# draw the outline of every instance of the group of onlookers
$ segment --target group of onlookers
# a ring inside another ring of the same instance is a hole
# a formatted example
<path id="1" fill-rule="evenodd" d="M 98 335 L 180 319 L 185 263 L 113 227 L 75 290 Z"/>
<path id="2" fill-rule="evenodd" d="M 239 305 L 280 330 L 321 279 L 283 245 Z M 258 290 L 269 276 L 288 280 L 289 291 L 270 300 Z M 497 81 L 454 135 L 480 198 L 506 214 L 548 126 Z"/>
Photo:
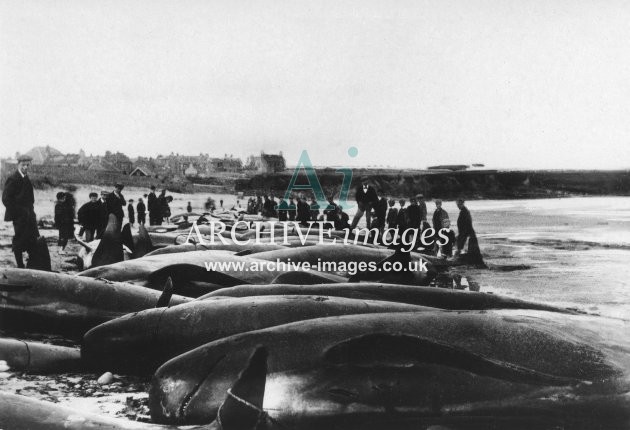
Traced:
<path id="1" fill-rule="evenodd" d="M 172 196 L 166 196 L 166 190 L 162 190 L 159 196 L 155 197 L 155 186 L 151 186 L 151 193 L 143 195 L 148 201 L 148 209 L 144 202 L 143 197 L 139 198 L 134 208 L 134 199 L 126 201 L 122 193 L 124 186 L 118 182 L 112 192 L 101 191 L 100 196 L 95 191 L 89 194 L 89 201 L 82 205 L 77 212 L 78 221 L 81 226 L 80 236 L 85 235 L 85 241 L 90 241 L 100 238 L 107 225 L 110 214 L 115 216 L 120 228 L 124 217 L 124 209 L 126 205 L 128 221 L 131 225 L 146 223 L 147 208 L 151 225 L 160 225 L 168 220 L 171 214 L 169 203 L 173 200 Z M 59 232 L 59 239 L 58 244 L 61 248 L 60 253 L 63 254 L 68 241 L 74 238 L 75 202 L 73 195 L 67 192 L 58 192 L 56 198 L 54 223 Z"/>
<path id="2" fill-rule="evenodd" d="M 361 177 L 361 184 L 357 187 L 355 195 L 358 208 L 350 228 L 354 229 L 363 215 L 366 215 L 366 227 L 371 228 L 376 228 L 383 232 L 386 225 L 388 229 L 396 228 L 401 232 L 410 229 L 418 229 L 420 234 L 416 237 L 421 238 L 423 233 L 431 227 L 433 232 L 426 232 L 424 236 L 427 243 L 435 242 L 435 246 L 427 247 L 417 239 L 415 247 L 426 253 L 431 253 L 446 257 L 454 255 L 459 255 L 468 240 L 469 246 L 469 252 L 479 253 L 476 236 L 472 224 L 472 218 L 463 198 L 456 199 L 456 204 L 460 211 L 457 221 L 458 236 L 453 232 L 448 214 L 442 207 L 442 199 L 434 199 L 435 209 L 431 219 L 432 225 L 427 221 L 428 213 L 423 193 L 410 197 L 408 207 L 405 199 L 399 199 L 397 208 L 395 199 L 387 199 L 382 190 L 377 191 L 370 185 L 368 177 Z M 443 243 L 446 241 L 437 234 L 442 230 L 448 238 L 445 244 L 438 246 L 437 242 Z M 456 244 L 456 249 L 452 246 Z"/>
<path id="3" fill-rule="evenodd" d="M 260 214 L 265 217 L 276 217 L 281 221 L 295 221 L 305 224 L 309 221 L 327 221 L 333 223 L 335 230 L 347 229 L 354 230 L 364 215 L 367 229 L 377 229 L 382 237 L 385 229 L 397 229 L 401 233 L 409 229 L 419 229 L 414 247 L 426 253 L 431 253 L 446 257 L 457 255 L 462 251 L 467 241 L 476 247 L 476 239 L 471 216 L 462 199 L 457 199 L 456 203 L 460 211 L 457 221 L 458 236 L 452 229 L 448 213 L 442 208 L 442 199 L 434 199 L 435 209 L 429 223 L 427 206 L 423 195 L 419 194 L 409 197 L 409 206 L 406 199 L 395 200 L 387 198 L 382 190 L 377 190 L 370 185 L 368 177 L 363 177 L 355 193 L 357 211 L 351 223 L 348 215 L 339 204 L 335 203 L 331 197 L 328 201 L 328 205 L 321 215 L 319 206 L 314 198 L 307 198 L 302 194 L 290 197 L 287 202 L 283 197 L 276 201 L 273 195 L 259 195 L 249 198 L 246 211 L 251 214 Z M 421 243 L 422 233 L 429 228 L 433 229 L 432 235 L 424 233 L 425 242 L 437 243 L 428 247 Z M 449 240 L 437 235 L 440 229 Z M 437 244 L 438 240 L 442 245 Z"/>
<path id="4" fill-rule="evenodd" d="M 147 199 L 147 208 L 149 212 L 149 225 L 160 225 L 164 222 L 168 223 L 171 215 L 170 204 L 173 200 L 173 196 L 166 196 L 166 189 L 162 189 L 159 195 L 155 194 L 156 187 L 151 185 L 151 191 L 145 196 Z M 144 203 L 142 203 L 142 207 L 144 208 Z M 141 198 L 139 202 L 143 202 Z"/>
<path id="5" fill-rule="evenodd" d="M 377 229 L 382 235 L 386 228 L 397 229 L 401 233 L 409 229 L 419 229 L 414 248 L 446 257 L 459 254 L 469 239 L 477 244 L 469 210 L 465 207 L 463 199 L 457 199 L 457 205 L 460 211 L 457 221 L 458 236 L 452 231 L 448 213 L 442 208 L 442 199 L 434 199 L 435 208 L 429 224 L 427 207 L 423 194 L 417 194 L 409 198 L 409 206 L 406 199 L 395 200 L 386 198 L 382 190 L 375 190 L 364 176 L 356 190 L 355 197 L 358 207 L 352 222 L 342 207 L 330 198 L 327 207 L 321 212 L 318 204 L 314 198 L 306 198 L 303 194 L 292 196 L 287 200 L 280 198 L 277 202 L 273 195 L 258 195 L 247 200 L 247 212 L 286 221 L 296 221 L 306 225 L 309 221 L 327 221 L 333 224 L 333 228 L 338 230 L 347 229 L 354 230 L 365 214 L 367 229 Z M 124 215 L 123 209 L 127 203 L 122 194 L 123 184 L 116 184 L 114 191 L 110 193 L 102 191 L 100 200 L 95 192 L 89 194 L 90 200 L 78 210 L 78 218 L 87 241 L 100 237 L 107 224 L 108 216 L 112 213 L 118 220 L 121 226 Z M 137 222 L 144 225 L 148 208 L 150 225 L 160 225 L 164 222 L 168 223 L 171 213 L 169 204 L 172 200 L 172 196 L 167 196 L 164 189 L 156 197 L 155 186 L 151 186 L 151 191 L 145 195 L 147 202 L 146 207 L 143 198 L 139 198 L 135 209 L 131 198 L 127 207 L 129 224 Z M 71 194 L 60 192 L 57 196 L 58 200 L 55 210 L 55 222 L 59 230 L 59 244 L 63 250 L 68 240 L 74 238 L 74 199 Z M 445 244 L 426 247 L 419 239 L 424 231 L 433 228 L 432 236 L 425 234 L 425 242 L 445 241 L 437 236 L 441 229 L 449 239 Z M 188 201 L 187 211 L 192 212 L 192 206 Z"/>
<path id="6" fill-rule="evenodd" d="M 324 220 L 333 223 L 335 229 L 354 229 L 365 214 L 367 227 L 384 231 L 385 227 L 403 229 L 415 228 L 425 231 L 430 227 L 427 218 L 427 209 L 423 194 L 412 196 L 408 207 L 405 199 L 398 200 L 399 208 L 393 199 L 388 199 L 381 190 L 377 192 L 369 183 L 368 177 L 364 177 L 356 191 L 357 211 L 351 223 L 348 214 L 330 198 L 322 214 L 314 198 L 308 199 L 302 195 L 276 201 L 273 195 L 250 198 L 247 204 L 247 212 L 260 213 L 268 217 L 277 217 L 281 221 L 297 221 L 301 223 Z M 139 223 L 144 225 L 148 211 L 150 225 L 161 225 L 164 221 L 168 222 L 171 215 L 169 203 L 174 199 L 166 194 L 165 188 L 156 197 L 154 185 L 149 193 L 144 195 L 147 200 L 147 206 L 140 197 L 135 208 L 131 199 L 127 203 L 122 193 L 124 186 L 118 182 L 112 192 L 101 191 L 100 197 L 95 191 L 89 194 L 90 201 L 81 206 L 77 215 L 87 242 L 100 237 L 107 226 L 109 215 L 115 215 L 120 228 L 124 215 L 123 209 L 126 205 L 130 224 Z M 3 191 L 2 200 L 6 208 L 4 221 L 12 221 L 15 233 L 12 245 L 18 267 L 24 267 L 23 252 L 28 252 L 30 258 L 39 235 L 35 212 L 33 187 L 28 176 L 31 157 L 21 155 L 18 159 L 18 170 L 8 178 Z M 435 199 L 436 208 L 431 219 L 434 231 L 445 229 L 449 238 L 448 244 L 424 251 L 439 253 L 444 256 L 450 256 L 456 243 L 456 254 L 460 252 L 468 241 L 468 255 L 472 252 L 480 254 L 469 210 L 465 207 L 463 199 L 457 199 L 457 205 L 460 211 L 457 221 L 458 236 L 451 230 L 448 213 L 442 208 L 442 200 Z M 58 192 L 55 208 L 55 223 L 59 231 L 59 243 L 62 253 L 69 239 L 74 238 L 75 200 L 71 193 Z M 186 210 L 190 213 L 193 209 L 189 202 Z M 219 206 L 224 207 L 222 199 Z"/>

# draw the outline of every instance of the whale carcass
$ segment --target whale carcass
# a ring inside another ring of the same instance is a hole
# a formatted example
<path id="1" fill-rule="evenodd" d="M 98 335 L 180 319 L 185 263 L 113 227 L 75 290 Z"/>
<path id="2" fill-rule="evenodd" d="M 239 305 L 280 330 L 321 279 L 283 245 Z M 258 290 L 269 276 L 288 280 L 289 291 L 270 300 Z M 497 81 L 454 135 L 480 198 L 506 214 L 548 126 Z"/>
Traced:
<path id="1" fill-rule="evenodd" d="M 76 348 L 52 345 L 38 342 L 7 338 L 0 338 L 0 360 L 5 361 L 11 371 L 26 371 L 30 373 L 46 373 L 70 371 L 76 371 L 82 369 L 82 364 L 80 350 Z"/>
<path id="2" fill-rule="evenodd" d="M 249 257 L 236 255 L 231 251 L 195 251 L 182 253 L 154 255 L 94 268 L 79 273 L 80 276 L 106 279 L 112 281 L 127 281 L 153 288 L 161 289 L 167 277 L 172 277 L 176 292 L 190 296 L 198 296 L 209 292 L 221 287 L 252 283 L 270 283 L 280 275 L 287 273 L 300 274 L 306 274 L 312 279 L 310 283 L 319 282 L 343 282 L 346 278 L 330 274 L 285 267 L 269 267 L 267 261 Z M 208 267 L 212 264 L 223 265 L 222 267 L 216 266 L 214 270 Z"/>
<path id="3" fill-rule="evenodd" d="M 264 345 L 270 351 L 268 385 L 264 408 L 279 426 L 269 428 L 322 428 L 323 421 L 337 428 L 366 428 L 376 422 L 393 429 L 397 420 L 408 415 L 419 429 L 438 424 L 447 428 L 518 428 L 518 424 L 528 417 L 539 417 L 546 428 L 618 428 L 619 420 L 628 420 L 630 408 L 628 377 L 630 344 L 624 323 L 613 320 L 608 328 L 598 319 L 597 330 L 593 329 L 593 317 L 530 311 L 454 311 L 342 316 L 303 321 L 237 335 L 204 345 L 168 361 L 155 373 L 150 393 L 151 414 L 155 421 L 178 423 L 202 422 L 213 417 L 222 399 L 216 394 L 224 391 L 254 345 Z"/>
<path id="4" fill-rule="evenodd" d="M 129 429 L 148 430 L 158 430 L 177 429 L 178 427 L 158 425 L 96 415 L 19 395 L 0 393 L 0 428 L 9 430 L 56 430 L 66 429 L 87 430 L 91 429 L 110 430 L 125 430 Z M 246 366 L 232 385 L 228 392 L 223 393 L 224 400 L 216 420 L 209 420 L 203 425 L 185 428 L 189 430 L 254 430 L 260 419 L 260 411 L 264 397 L 266 378 L 266 364 L 267 352 L 263 347 L 256 347 Z"/>
<path id="5" fill-rule="evenodd" d="M 397 303 L 319 296 L 284 296 L 228 298 L 192 302 L 170 308 L 152 309 L 124 316 L 98 326 L 86 333 L 82 343 L 82 356 L 92 367 L 124 373 L 151 373 L 169 359 L 211 341 L 236 334 L 297 321 L 339 315 L 420 311 L 432 308 Z"/>
<path id="6" fill-rule="evenodd" d="M 153 308 L 157 305 L 161 292 L 126 283 L 111 282 L 68 274 L 45 272 L 34 269 L 0 269 L 0 325 L 3 329 L 37 331 L 41 333 L 55 333 L 81 337 L 89 329 L 108 320 L 136 311 Z M 172 305 L 188 302 L 190 298 L 174 295 L 170 300 Z"/>
<path id="7" fill-rule="evenodd" d="M 285 284 L 243 285 L 220 289 L 199 297 L 197 300 L 220 297 L 243 297 L 281 295 L 317 295 L 341 297 L 364 300 L 390 301 L 452 310 L 516 309 L 528 309 L 567 313 L 576 313 L 571 310 L 533 302 L 492 294 L 470 291 L 464 291 L 429 287 L 366 282 L 356 283 L 316 284 L 307 285 Z"/>

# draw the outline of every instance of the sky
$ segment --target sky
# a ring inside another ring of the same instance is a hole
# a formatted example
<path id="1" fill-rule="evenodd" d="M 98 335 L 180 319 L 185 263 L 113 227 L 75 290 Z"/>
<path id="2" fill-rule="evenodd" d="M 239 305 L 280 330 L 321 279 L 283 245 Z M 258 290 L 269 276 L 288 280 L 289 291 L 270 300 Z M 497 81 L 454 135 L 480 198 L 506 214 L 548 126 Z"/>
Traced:
<path id="1" fill-rule="evenodd" d="M 271 153 L 283 152 L 289 165 L 295 165 L 305 149 L 314 165 L 421 168 L 432 165 L 481 163 L 495 168 L 630 168 L 630 2 L 610 0 L 439 0 L 433 1 L 331 0 L 315 1 L 293 0 L 97 0 L 0 0 L 0 156 L 11 156 L 35 146 L 50 145 L 64 152 L 102 154 L 107 150 L 147 156 L 171 153 L 246 156 L 264 151 Z M 350 147 L 357 147 L 357 157 L 347 155 Z"/>

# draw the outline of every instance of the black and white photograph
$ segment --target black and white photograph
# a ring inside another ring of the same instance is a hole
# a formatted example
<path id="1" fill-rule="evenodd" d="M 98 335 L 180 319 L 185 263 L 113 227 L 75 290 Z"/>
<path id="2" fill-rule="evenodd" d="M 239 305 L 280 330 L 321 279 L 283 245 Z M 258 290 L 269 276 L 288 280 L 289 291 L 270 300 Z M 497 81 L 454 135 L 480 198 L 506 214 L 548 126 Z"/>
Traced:
<path id="1" fill-rule="evenodd" d="M 445 0 L 257 0 L 0 0 L 0 430 L 108 429 L 339 430 L 630 430 L 630 3 L 616 0 Z"/>

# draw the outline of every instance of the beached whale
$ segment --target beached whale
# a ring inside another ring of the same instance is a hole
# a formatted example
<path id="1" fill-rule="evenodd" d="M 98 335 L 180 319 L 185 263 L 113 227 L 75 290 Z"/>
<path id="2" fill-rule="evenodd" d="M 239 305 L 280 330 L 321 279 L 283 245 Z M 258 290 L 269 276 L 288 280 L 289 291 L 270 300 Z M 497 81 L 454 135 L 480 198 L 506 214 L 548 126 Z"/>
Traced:
<path id="1" fill-rule="evenodd" d="M 10 371 L 25 371 L 29 373 L 56 373 L 72 371 L 77 372 L 83 368 L 79 349 L 70 347 L 52 345 L 39 342 L 29 341 L 7 338 L 0 338 L 0 360 L 5 361 L 8 366 Z"/>
<path id="2" fill-rule="evenodd" d="M 195 300 L 202 300 L 215 297 L 244 297 L 278 295 L 319 295 L 341 297 L 364 300 L 375 300 L 397 302 L 453 310 L 515 309 L 528 309 L 567 313 L 576 313 L 572 310 L 498 295 L 479 292 L 405 285 L 365 282 L 354 283 L 318 284 L 306 285 L 284 284 L 242 285 L 220 289 L 199 297 Z"/>
<path id="3" fill-rule="evenodd" d="M 153 309 L 126 315 L 98 326 L 86 333 L 82 343 L 82 356 L 92 367 L 122 373 L 152 373 L 162 364 L 173 357 L 214 340 L 240 333 L 297 321 L 330 316 L 371 313 L 419 311 L 432 308 L 397 303 L 319 296 L 258 296 L 260 297 L 228 298 L 191 302 L 170 308 Z"/>
<path id="4" fill-rule="evenodd" d="M 342 316 L 303 321 L 241 334 L 215 341 L 172 359 L 159 368 L 152 381 L 149 402 L 153 419 L 158 422 L 187 423 L 203 422 L 214 417 L 221 400 L 218 394 L 224 391 L 255 345 L 264 345 L 269 350 L 267 387 L 264 408 L 278 425 L 267 428 L 318 428 L 324 421 L 338 429 L 373 427 L 374 422 L 395 429 L 395 422 L 406 415 L 416 420 L 416 427 L 482 429 L 500 422 L 499 428 L 512 429 L 529 417 L 541 419 L 546 428 L 617 428 L 621 419 L 627 426 L 630 409 L 629 386 L 630 343 L 625 322 L 580 315 L 570 315 L 536 311 L 501 310 L 456 312 L 450 311 Z"/>
<path id="5" fill-rule="evenodd" d="M 67 274 L 10 268 L 0 270 L 0 325 L 3 329 L 35 331 L 42 333 L 56 333 L 71 336 L 81 336 L 89 329 L 108 320 L 133 312 L 156 307 L 162 292 L 131 284 L 114 282 Z M 188 302 L 189 298 L 176 295 L 169 299 L 172 305 Z"/>
<path id="6" fill-rule="evenodd" d="M 185 243 L 174 245 L 170 245 L 156 249 L 146 254 L 148 256 L 164 254 L 169 254 L 185 252 L 209 250 L 223 250 L 230 251 L 244 255 L 248 255 L 256 253 L 286 248 L 284 246 L 276 244 L 266 243 L 242 245 L 230 241 L 224 244 L 218 240 L 214 243 L 210 243 L 208 242 L 203 244 L 197 243 Z"/>
<path id="7" fill-rule="evenodd" d="M 130 429 L 147 430 L 178 429 L 178 427 L 159 425 L 103 416 L 92 414 L 19 395 L 0 393 L 0 428 L 8 430 L 57 430 L 66 429 L 87 430 L 91 429 L 108 430 L 126 430 Z M 229 392 L 221 393 L 224 399 L 217 419 L 208 421 L 202 425 L 193 427 L 185 427 L 189 430 L 254 430 L 261 419 L 260 410 L 262 406 L 265 390 L 267 353 L 264 348 L 256 348 L 244 369 L 232 385 Z"/>
<path id="8" fill-rule="evenodd" d="M 194 297 L 210 292 L 218 288 L 251 283 L 270 283 L 280 275 L 290 272 L 297 275 L 304 274 L 311 283 L 341 282 L 347 279 L 329 274 L 286 267 L 280 267 L 270 268 L 267 261 L 238 255 L 229 251 L 191 251 L 193 252 L 145 256 L 141 258 L 93 268 L 79 273 L 80 276 L 106 279 L 112 281 L 122 281 L 131 282 L 151 288 L 161 289 L 165 281 L 169 276 L 173 281 L 175 291 L 181 294 Z M 208 270 L 207 263 L 221 263 L 223 267 L 216 267 L 212 270 Z"/>

